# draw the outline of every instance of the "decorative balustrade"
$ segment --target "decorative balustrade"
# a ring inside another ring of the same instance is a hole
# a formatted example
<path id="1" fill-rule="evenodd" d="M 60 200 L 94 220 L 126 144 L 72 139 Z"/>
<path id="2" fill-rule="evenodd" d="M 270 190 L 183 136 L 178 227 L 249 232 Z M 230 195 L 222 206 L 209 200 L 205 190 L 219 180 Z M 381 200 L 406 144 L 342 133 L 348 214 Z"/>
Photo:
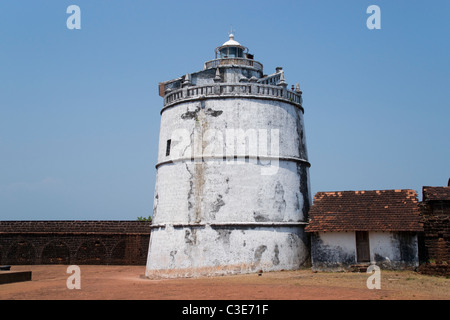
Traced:
<path id="1" fill-rule="evenodd" d="M 243 58 L 220 58 L 222 59 L 217 59 L 209 61 L 205 63 L 204 69 L 216 68 L 222 66 L 236 65 L 241 66 L 246 66 L 253 67 L 262 72 L 263 72 L 263 65 L 255 60 Z"/>
<path id="2" fill-rule="evenodd" d="M 258 83 L 262 84 L 271 85 L 276 85 L 280 82 L 281 78 L 281 74 L 280 72 L 274 74 L 258 80 Z"/>
<path id="3" fill-rule="evenodd" d="M 198 99 L 202 97 L 231 97 L 235 96 L 254 97 L 267 97 L 284 100 L 301 106 L 302 102 L 301 94 L 278 86 L 260 84 L 256 83 L 247 83 L 249 84 L 236 83 L 226 84 L 223 83 L 219 84 L 215 84 L 200 86 L 187 87 L 166 93 L 164 100 L 164 108 L 179 102 L 192 99 Z"/>

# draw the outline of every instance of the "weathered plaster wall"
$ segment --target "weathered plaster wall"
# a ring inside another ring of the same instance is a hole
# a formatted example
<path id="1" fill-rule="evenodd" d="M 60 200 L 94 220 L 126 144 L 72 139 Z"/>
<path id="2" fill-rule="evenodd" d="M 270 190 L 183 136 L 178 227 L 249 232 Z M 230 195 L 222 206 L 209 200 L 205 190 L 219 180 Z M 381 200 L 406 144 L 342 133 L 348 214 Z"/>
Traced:
<path id="1" fill-rule="evenodd" d="M 275 100 L 239 97 L 220 98 L 216 97 L 183 102 L 167 108 L 162 111 L 152 231 L 146 274 L 150 277 L 171 277 L 246 272 L 262 269 L 266 270 L 297 269 L 309 261 L 309 244 L 304 229 L 310 204 L 309 173 L 305 140 L 302 109 L 291 103 Z"/>
<path id="2" fill-rule="evenodd" d="M 266 176 L 261 175 L 261 165 L 246 162 L 242 159 L 229 164 L 218 163 L 213 161 L 198 163 L 187 161 L 161 166 L 157 174 L 156 206 L 153 218 L 153 224 L 170 223 L 186 223 L 239 222 L 304 222 L 306 218 L 303 209 L 308 201 L 301 191 L 301 183 L 298 165 L 294 162 L 280 161 L 277 170 L 277 174 Z M 308 173 L 304 173 L 302 178 L 306 179 Z"/>
<path id="3" fill-rule="evenodd" d="M 413 268 L 418 267 L 418 249 L 417 236 L 415 233 L 403 232 L 369 232 L 369 239 L 370 257 L 371 263 L 377 264 L 383 269 L 390 269 Z M 313 270 L 326 270 L 339 271 L 348 270 L 357 263 L 355 232 L 321 232 L 319 233 L 313 233 L 311 237 L 311 258 Z"/>
<path id="4" fill-rule="evenodd" d="M 150 277 L 182 277 L 250 272 L 260 270 L 269 270 L 296 269 L 306 262 L 309 256 L 307 248 L 307 240 L 302 230 L 296 227 L 281 227 L 275 229 L 271 226 L 263 227 L 250 227 L 246 225 L 236 226 L 213 226 L 207 225 L 197 227 L 175 227 L 168 225 L 159 229 L 153 230 L 150 245 L 152 249 L 149 253 L 146 275 Z"/>
<path id="5" fill-rule="evenodd" d="M 242 139 L 235 142 L 235 148 L 231 150 L 225 148 L 232 146 L 227 141 L 227 137 L 232 138 L 230 134 L 234 131 L 236 135 L 240 132 L 251 139 L 256 135 L 253 146 L 263 146 L 263 142 L 267 144 L 267 153 L 271 154 L 271 137 L 276 134 L 275 130 L 279 130 L 279 151 L 275 154 L 285 157 L 297 157 L 307 160 L 306 138 L 304 133 L 303 112 L 298 108 L 285 102 L 269 100 L 242 98 L 210 99 L 187 102 L 165 109 L 162 114 L 158 155 L 158 162 L 168 161 L 181 157 L 189 157 L 193 154 L 214 155 L 220 155 L 235 154 L 241 150 L 236 147 L 242 145 Z M 166 148 L 168 139 L 172 140 L 170 156 L 166 156 Z M 250 155 L 255 155 L 257 150 L 251 150 Z M 265 132 L 267 137 L 261 136 Z M 259 155 L 263 154 L 261 149 Z"/>
<path id="6" fill-rule="evenodd" d="M 312 269 L 321 271 L 328 270 L 340 271 L 348 269 L 352 265 L 356 263 L 356 257 L 355 236 L 354 232 L 320 232 L 311 234 L 311 253 Z"/>
<path id="7" fill-rule="evenodd" d="M 397 256 L 398 248 L 396 248 L 393 238 L 393 235 L 389 232 L 370 232 L 369 235 L 370 259 L 372 262 L 375 261 L 379 264 L 380 263 L 385 263 L 387 264 L 398 259 Z"/>
<path id="8" fill-rule="evenodd" d="M 403 232 L 369 232 L 369 241 L 371 257 L 371 261 L 385 269 L 395 269 L 413 267 L 418 267 L 418 245 L 417 236 L 415 233 Z"/>
<path id="9" fill-rule="evenodd" d="M 250 79 L 252 77 L 261 78 L 262 75 L 260 71 L 252 68 L 244 68 L 235 66 L 235 67 L 228 66 L 226 67 L 219 67 L 219 71 L 221 78 L 222 82 L 235 83 L 239 83 L 242 78 Z M 190 74 L 191 80 L 192 85 L 200 86 L 203 85 L 210 84 L 216 75 L 217 68 L 213 68 Z"/>

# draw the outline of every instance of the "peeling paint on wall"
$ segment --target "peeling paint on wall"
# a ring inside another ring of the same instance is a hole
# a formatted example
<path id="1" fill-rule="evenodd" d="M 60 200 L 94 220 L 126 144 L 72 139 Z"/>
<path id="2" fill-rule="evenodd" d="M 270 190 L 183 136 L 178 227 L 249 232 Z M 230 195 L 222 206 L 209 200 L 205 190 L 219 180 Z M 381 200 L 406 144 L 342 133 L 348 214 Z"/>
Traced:
<path id="1" fill-rule="evenodd" d="M 370 263 L 376 264 L 382 269 L 395 269 L 414 268 L 418 266 L 418 257 L 417 234 L 410 232 L 375 232 L 369 232 L 370 256 Z M 354 232 L 321 232 L 311 234 L 311 253 L 313 270 L 326 271 L 335 271 L 350 270 L 352 266 L 358 264 L 356 253 L 356 245 Z"/>
<path id="2" fill-rule="evenodd" d="M 335 234 L 331 234 L 313 233 L 311 236 L 311 246 L 312 268 L 313 270 L 328 271 L 340 271 L 345 270 L 356 263 L 356 250 L 353 244 L 354 240 L 354 236 L 350 234 L 341 235 Z"/>
<path id="3" fill-rule="evenodd" d="M 202 110 L 201 107 L 197 107 L 194 111 L 190 111 L 188 110 L 184 113 L 181 116 L 182 119 L 185 120 L 193 119 L 198 120 L 198 113 Z M 203 111 L 205 114 L 205 115 L 209 116 L 216 117 L 220 116 L 223 112 L 222 110 L 214 110 L 210 108 L 209 108 Z"/>

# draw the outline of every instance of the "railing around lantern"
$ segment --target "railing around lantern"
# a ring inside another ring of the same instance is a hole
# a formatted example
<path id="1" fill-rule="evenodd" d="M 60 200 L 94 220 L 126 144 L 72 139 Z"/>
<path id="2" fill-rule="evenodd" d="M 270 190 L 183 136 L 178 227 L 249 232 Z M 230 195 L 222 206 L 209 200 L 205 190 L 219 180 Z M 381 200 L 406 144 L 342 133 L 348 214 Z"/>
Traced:
<path id="1" fill-rule="evenodd" d="M 246 66 L 253 67 L 262 72 L 263 72 L 263 65 L 255 60 L 243 58 L 223 58 L 221 59 L 217 59 L 209 61 L 205 63 L 204 69 L 216 68 L 222 66 L 229 65 Z"/>

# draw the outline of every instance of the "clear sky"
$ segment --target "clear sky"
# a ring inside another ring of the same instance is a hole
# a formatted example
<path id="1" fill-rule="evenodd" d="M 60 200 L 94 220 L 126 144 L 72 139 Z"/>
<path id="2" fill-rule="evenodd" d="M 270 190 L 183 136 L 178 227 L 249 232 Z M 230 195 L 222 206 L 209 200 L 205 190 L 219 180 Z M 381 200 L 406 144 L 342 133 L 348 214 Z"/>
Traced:
<path id="1" fill-rule="evenodd" d="M 421 195 L 422 185 L 445 186 L 450 174 L 450 1 L 378 0 L 215 1 L 85 0 L 22 1 L 2 0 L 0 6 L 0 220 L 131 220 L 152 214 L 157 149 L 162 98 L 158 96 L 157 83 L 201 70 L 204 62 L 214 58 L 214 49 L 227 40 L 230 26 L 235 30 L 235 39 L 247 47 L 264 66 L 265 73 L 272 74 L 277 66 L 283 67 L 289 86 L 299 81 L 303 93 L 312 195 L 319 191 L 394 189 L 414 189 Z M 66 8 L 74 4 L 81 8 L 81 30 L 68 29 Z M 369 5 L 378 5 L 381 10 L 381 29 L 369 30 L 366 25 Z"/>

